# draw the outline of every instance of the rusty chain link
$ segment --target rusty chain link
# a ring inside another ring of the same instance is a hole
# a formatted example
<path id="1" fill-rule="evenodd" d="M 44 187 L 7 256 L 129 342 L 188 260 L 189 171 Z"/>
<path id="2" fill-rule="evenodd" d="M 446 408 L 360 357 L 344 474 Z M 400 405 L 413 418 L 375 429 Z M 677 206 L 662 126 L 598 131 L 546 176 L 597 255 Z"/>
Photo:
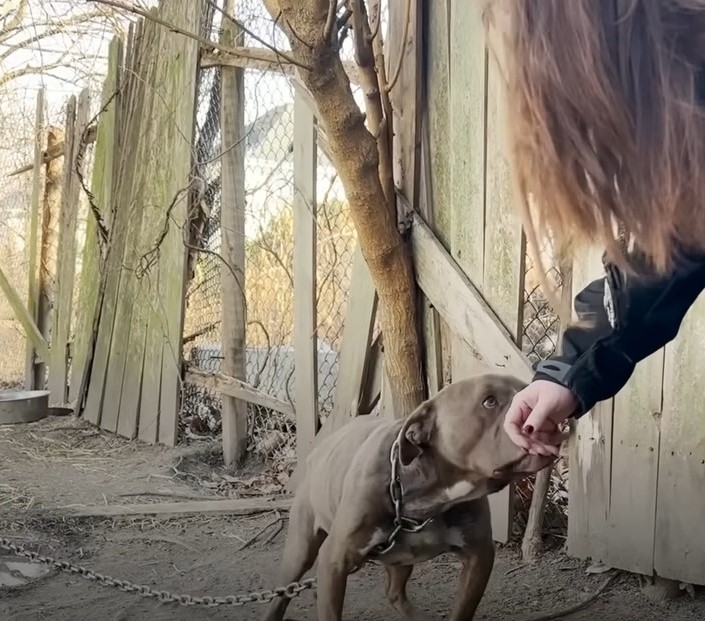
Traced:
<path id="1" fill-rule="evenodd" d="M 292 599 L 296 597 L 302 592 L 316 587 L 316 578 L 311 578 L 268 590 L 233 596 L 217 597 L 204 596 L 202 597 L 185 594 L 176 595 L 162 590 L 155 590 L 145 585 L 138 585 L 126 580 L 122 580 L 98 573 L 87 568 L 61 561 L 26 550 L 24 546 L 14 543 L 8 539 L 0 538 L 0 549 L 19 557 L 27 558 L 33 562 L 44 564 L 66 573 L 77 575 L 105 586 L 114 587 L 125 592 L 137 594 L 144 597 L 157 599 L 163 603 L 177 603 L 183 606 L 194 606 L 215 607 L 227 605 L 232 606 L 242 606 L 248 604 L 265 604 L 282 597 Z"/>

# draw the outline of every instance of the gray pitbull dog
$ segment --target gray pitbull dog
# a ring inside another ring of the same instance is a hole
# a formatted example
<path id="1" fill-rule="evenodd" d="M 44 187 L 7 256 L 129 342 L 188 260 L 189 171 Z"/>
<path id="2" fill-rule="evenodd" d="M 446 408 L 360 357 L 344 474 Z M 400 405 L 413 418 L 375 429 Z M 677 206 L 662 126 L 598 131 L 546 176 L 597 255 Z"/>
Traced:
<path id="1" fill-rule="evenodd" d="M 452 383 L 417 408 L 406 420 L 383 419 L 370 416 L 358 417 L 327 438 L 308 455 L 305 475 L 293 503 L 278 585 L 300 580 L 317 560 L 317 614 L 319 621 L 337 621 L 341 619 L 348 575 L 369 560 L 383 564 L 387 573 L 386 595 L 397 613 L 406 620 L 428 619 L 408 601 L 405 587 L 415 565 L 447 552 L 457 554 L 463 565 L 450 619 L 454 621 L 471 621 L 486 588 L 494 564 L 494 548 L 487 495 L 499 491 L 513 481 L 548 466 L 554 458 L 531 456 L 514 444 L 503 430 L 502 422 L 512 398 L 525 384 L 511 375 L 487 374 Z M 282 621 L 289 598 L 274 599 L 264 616 L 265 621 Z"/>

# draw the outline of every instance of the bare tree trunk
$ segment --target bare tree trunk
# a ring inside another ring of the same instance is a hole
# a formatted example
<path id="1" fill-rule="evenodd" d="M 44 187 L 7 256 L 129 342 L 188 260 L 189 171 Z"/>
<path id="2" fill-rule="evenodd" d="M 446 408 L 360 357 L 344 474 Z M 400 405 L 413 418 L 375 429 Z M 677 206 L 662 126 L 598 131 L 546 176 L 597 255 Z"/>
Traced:
<path id="1" fill-rule="evenodd" d="M 58 242 L 59 220 L 61 206 L 63 167 L 68 158 L 62 156 L 51 160 L 45 164 L 45 183 L 42 206 L 41 242 L 40 246 L 39 271 L 38 328 L 46 340 L 50 341 L 51 316 L 53 303 L 52 294 L 56 277 Z M 47 136 L 47 152 L 51 152 L 64 142 L 64 131 L 60 127 L 48 127 Z M 38 362 L 35 369 L 38 385 L 43 387 L 45 382 L 46 365 Z"/>
<path id="2" fill-rule="evenodd" d="M 301 78 L 316 102 L 318 117 L 325 129 L 331 158 L 339 173 L 349 204 L 361 250 L 378 293 L 385 344 L 385 359 L 394 400 L 395 414 L 400 417 L 408 415 L 424 397 L 419 335 L 417 329 L 416 288 L 410 254 L 396 226 L 394 211 L 387 198 L 380 179 L 378 142 L 366 127 L 364 118 L 353 96 L 349 79 L 344 70 L 335 41 L 326 30 L 329 0 L 265 0 L 266 7 L 288 35 L 294 59 L 300 64 Z"/>

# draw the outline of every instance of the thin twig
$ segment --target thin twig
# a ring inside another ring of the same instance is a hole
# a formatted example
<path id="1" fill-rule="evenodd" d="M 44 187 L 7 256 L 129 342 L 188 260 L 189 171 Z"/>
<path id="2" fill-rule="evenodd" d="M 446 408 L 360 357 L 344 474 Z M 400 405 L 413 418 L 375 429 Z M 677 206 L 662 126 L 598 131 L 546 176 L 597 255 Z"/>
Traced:
<path id="1" fill-rule="evenodd" d="M 391 92 L 400 77 L 401 71 L 403 65 L 405 48 L 407 44 L 410 25 L 411 7 L 411 0 L 406 0 L 404 24 L 404 31 L 400 53 L 397 65 L 391 79 L 384 88 L 387 93 Z"/>
<path id="2" fill-rule="evenodd" d="M 265 532 L 271 527 L 277 524 L 282 522 L 282 518 L 281 514 L 277 510 L 275 519 L 271 521 L 266 524 L 261 528 L 251 537 L 242 544 L 238 551 L 242 551 L 251 545 Z"/>
<path id="3" fill-rule="evenodd" d="M 585 608 L 597 600 L 619 575 L 619 571 L 606 579 L 600 587 L 592 594 L 577 604 L 551 612 L 545 613 L 540 613 L 534 616 L 525 618 L 523 621 L 548 621 L 568 616 Z"/>
<path id="4" fill-rule="evenodd" d="M 89 0 L 89 1 L 119 9 L 135 14 L 160 25 L 168 29 L 172 32 L 185 36 L 199 42 L 203 46 L 209 49 L 218 50 L 224 53 L 239 57 L 243 56 L 242 51 L 210 40 L 197 34 L 181 28 L 154 15 L 149 12 L 132 5 L 127 4 L 114 0 Z M 264 45 L 276 53 L 276 55 L 291 64 L 306 70 L 310 71 L 311 67 L 300 62 L 289 55 L 279 50 L 263 41 L 259 41 Z M 252 36 L 257 36 L 247 32 Z"/>
<path id="5" fill-rule="evenodd" d="M 185 500 L 209 500 L 210 496 L 173 492 L 175 493 L 165 492 L 139 491 L 141 492 L 135 492 L 118 494 L 117 497 L 123 498 L 147 496 L 165 498 L 169 498 Z"/>
<path id="6" fill-rule="evenodd" d="M 527 566 L 527 563 L 522 563 L 510 569 L 505 572 L 505 576 L 511 575 L 512 574 L 518 571 Z"/>
<path id="7" fill-rule="evenodd" d="M 101 254 L 104 254 L 105 245 L 109 242 L 109 232 L 106 226 L 98 205 L 96 204 L 95 197 L 85 181 L 83 174 L 83 162 L 86 148 L 89 143 L 89 138 L 91 134 L 95 135 L 97 141 L 97 124 L 98 120 L 120 93 L 122 89 L 118 87 L 110 96 L 95 115 L 86 125 L 83 129 L 77 151 L 75 162 L 75 171 L 84 192 L 88 200 L 90 210 L 95 220 L 99 235 L 99 244 L 101 247 Z"/>
<path id="8" fill-rule="evenodd" d="M 324 31 L 324 39 L 326 42 L 330 42 L 336 21 L 336 17 L 338 5 L 337 0 L 329 0 L 329 5 L 327 17 L 325 26 Z"/>

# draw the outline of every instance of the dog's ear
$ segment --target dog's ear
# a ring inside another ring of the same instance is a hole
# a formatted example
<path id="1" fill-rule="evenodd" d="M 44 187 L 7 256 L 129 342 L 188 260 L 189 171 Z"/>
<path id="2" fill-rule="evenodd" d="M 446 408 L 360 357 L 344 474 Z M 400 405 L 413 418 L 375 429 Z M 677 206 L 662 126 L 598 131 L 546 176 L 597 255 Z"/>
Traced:
<path id="1" fill-rule="evenodd" d="M 400 449 L 400 460 L 403 466 L 407 466 L 415 459 L 422 454 L 424 450 L 430 443 L 434 434 L 436 423 L 436 417 L 434 407 L 430 401 L 427 401 L 422 404 L 413 412 L 409 416 L 402 427 Z"/>

